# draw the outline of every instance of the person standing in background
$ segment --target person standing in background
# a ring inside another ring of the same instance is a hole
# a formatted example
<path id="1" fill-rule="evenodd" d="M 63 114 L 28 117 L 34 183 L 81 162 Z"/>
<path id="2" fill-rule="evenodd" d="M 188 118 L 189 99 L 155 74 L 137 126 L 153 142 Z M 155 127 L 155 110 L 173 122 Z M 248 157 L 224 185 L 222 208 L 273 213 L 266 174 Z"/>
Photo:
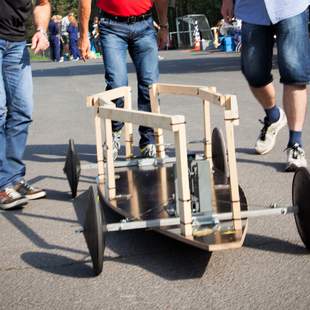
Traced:
<path id="1" fill-rule="evenodd" d="M 36 31 L 32 38 L 32 50 L 36 53 L 47 49 L 49 44 L 46 32 L 50 17 L 50 4 L 48 0 L 37 0 L 33 9 L 32 1 L 26 0 L 0 0 L 0 64 L 1 68 L 0 73 L 0 208 L 5 210 L 26 204 L 29 199 L 34 199 L 41 198 L 46 196 L 46 192 L 30 185 L 24 178 L 26 170 L 25 165 L 22 160 L 26 146 L 26 142 L 28 134 L 28 128 L 32 120 L 33 99 L 32 86 L 32 78 L 29 53 L 26 44 L 26 22 L 32 11 L 33 10 L 34 23 Z"/>
<path id="2" fill-rule="evenodd" d="M 58 19 L 56 15 L 53 15 L 49 23 L 48 29 L 50 41 L 51 57 L 52 61 L 59 62 L 64 61 L 62 60 L 61 59 L 61 48 L 60 43 L 61 45 L 60 38 L 60 25 Z"/>
<path id="3" fill-rule="evenodd" d="M 74 13 L 70 12 L 69 12 L 66 16 L 62 18 L 61 23 L 61 59 L 63 60 L 65 59 L 69 59 L 70 55 L 69 54 L 69 35 L 67 29 L 70 23 L 70 20 L 73 15 L 74 18 Z"/>
<path id="4" fill-rule="evenodd" d="M 78 47 L 78 26 L 77 21 L 73 15 L 70 20 L 71 21 L 67 29 L 67 31 L 69 35 L 69 46 L 70 52 L 73 58 L 73 61 L 78 61 L 80 57 Z"/>

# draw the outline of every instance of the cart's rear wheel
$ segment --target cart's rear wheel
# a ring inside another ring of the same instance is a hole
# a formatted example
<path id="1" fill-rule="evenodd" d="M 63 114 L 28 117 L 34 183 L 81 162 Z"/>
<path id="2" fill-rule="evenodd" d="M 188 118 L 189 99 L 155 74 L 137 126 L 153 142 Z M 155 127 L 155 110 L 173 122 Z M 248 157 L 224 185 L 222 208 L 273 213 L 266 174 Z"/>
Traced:
<path id="1" fill-rule="evenodd" d="M 72 195 L 72 198 L 76 197 L 81 168 L 80 167 L 80 162 L 78 154 L 75 147 L 74 140 L 70 138 L 67 151 L 65 165 L 63 170 L 67 177 L 70 187 Z"/>
<path id="2" fill-rule="evenodd" d="M 103 265 L 104 255 L 106 236 L 106 222 L 105 218 L 100 202 L 98 192 L 96 187 L 90 185 L 88 192 L 88 208 L 86 214 L 83 232 L 89 251 L 92 261 L 95 275 L 99 275 L 102 271 Z"/>
<path id="3" fill-rule="evenodd" d="M 310 220 L 310 175 L 309 171 L 305 168 L 299 168 L 295 173 L 293 181 L 292 192 L 293 206 L 295 206 L 296 210 L 294 213 L 295 220 L 299 234 L 306 248 L 310 250 L 310 224 L 309 226 Z"/>
<path id="4" fill-rule="evenodd" d="M 228 180 L 228 172 L 227 155 L 224 137 L 222 132 L 220 128 L 215 127 L 213 130 L 212 135 L 212 157 L 214 168 L 214 170 L 219 170 L 220 172 L 221 178 L 220 182 L 216 182 L 216 183 L 227 184 Z"/>

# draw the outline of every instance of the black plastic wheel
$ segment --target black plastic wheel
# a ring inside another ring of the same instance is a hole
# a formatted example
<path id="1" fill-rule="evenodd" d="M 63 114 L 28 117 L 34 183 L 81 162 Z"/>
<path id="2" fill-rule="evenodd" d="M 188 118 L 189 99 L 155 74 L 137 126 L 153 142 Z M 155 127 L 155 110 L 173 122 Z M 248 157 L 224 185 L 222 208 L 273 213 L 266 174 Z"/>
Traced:
<path id="1" fill-rule="evenodd" d="M 79 157 L 75 147 L 74 140 L 70 138 L 67 151 L 65 165 L 63 170 L 67 177 L 71 191 L 72 195 L 72 198 L 76 197 L 77 193 L 78 184 L 81 170 Z"/>
<path id="2" fill-rule="evenodd" d="M 104 214 L 99 200 L 99 196 L 96 187 L 90 186 L 88 190 L 88 208 L 86 212 L 84 227 L 83 231 L 84 235 L 89 251 L 92 261 L 94 272 L 96 276 L 102 272 L 104 256 L 105 245 L 106 237 L 106 223 Z"/>
<path id="3" fill-rule="evenodd" d="M 221 179 L 223 179 L 222 183 L 227 184 L 228 178 L 228 170 L 227 155 L 224 137 L 222 132 L 220 128 L 215 127 L 213 130 L 212 135 L 212 157 L 214 168 L 220 171 L 221 173 Z"/>
<path id="4" fill-rule="evenodd" d="M 295 220 L 298 232 L 306 248 L 310 250 L 310 175 L 309 171 L 305 168 L 299 168 L 295 173 L 293 181 L 292 190 L 292 194 L 293 206 L 296 207 L 296 211 L 294 213 Z"/>

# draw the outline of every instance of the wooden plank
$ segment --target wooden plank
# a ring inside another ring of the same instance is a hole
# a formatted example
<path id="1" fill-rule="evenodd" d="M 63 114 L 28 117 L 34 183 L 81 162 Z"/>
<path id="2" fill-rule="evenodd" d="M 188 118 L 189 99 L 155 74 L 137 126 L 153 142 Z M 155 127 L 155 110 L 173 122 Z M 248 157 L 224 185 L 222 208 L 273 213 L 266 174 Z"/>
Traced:
<path id="1" fill-rule="evenodd" d="M 172 116 L 165 114 L 155 114 L 151 112 L 138 111 L 134 111 L 121 108 L 116 108 L 105 106 L 100 106 L 99 111 L 100 117 L 123 122 L 128 122 L 154 128 L 155 127 L 164 128 L 162 129 L 170 130 L 173 125 L 179 124 L 183 124 L 185 121 L 185 117 L 182 115 L 176 115 Z"/>
<path id="2" fill-rule="evenodd" d="M 185 124 L 174 126 L 178 128 L 174 132 L 176 153 L 177 181 L 178 190 L 177 190 L 179 202 L 180 218 L 180 222 L 181 234 L 186 237 L 192 236 L 192 222 L 191 203 L 189 186 L 188 169 L 187 152 L 186 135 Z"/>
<path id="3" fill-rule="evenodd" d="M 203 100 L 205 100 L 211 103 L 212 104 L 214 104 L 225 107 L 226 100 L 225 96 L 219 93 L 212 91 L 213 88 L 204 87 L 199 90 L 199 97 Z"/>
<path id="4" fill-rule="evenodd" d="M 98 109 L 96 109 L 94 117 L 95 123 L 96 146 L 97 157 L 98 173 L 98 178 L 99 184 L 100 186 L 104 186 L 105 177 L 104 166 L 103 146 L 102 134 L 101 121 L 102 121 L 98 113 Z"/>
<path id="5" fill-rule="evenodd" d="M 106 91 L 89 96 L 86 99 L 86 106 L 89 107 L 99 106 L 100 104 L 100 102 L 98 100 L 98 98 L 103 98 L 108 101 L 110 101 L 123 97 L 127 96 L 131 91 L 131 87 L 123 86 L 125 87 L 120 87 Z"/>
<path id="6" fill-rule="evenodd" d="M 132 123 L 128 123 L 126 122 L 124 126 L 125 136 L 125 153 L 126 159 L 132 158 L 133 156 L 133 127 Z M 131 89 L 124 97 L 124 108 L 130 110 L 132 110 L 132 102 Z"/>
<path id="7" fill-rule="evenodd" d="M 109 199 L 114 199 L 116 195 L 115 177 L 113 153 L 113 149 L 112 128 L 112 123 L 110 119 L 105 119 L 104 121 L 105 133 L 106 147 L 107 145 L 106 158 L 107 184 L 108 195 Z"/>
<path id="8" fill-rule="evenodd" d="M 210 164 L 211 164 L 210 168 L 212 169 L 212 142 L 211 127 L 210 108 L 210 104 L 208 101 L 204 100 L 203 101 L 203 117 L 204 137 L 204 155 L 206 159 L 210 160 Z"/>
<path id="9" fill-rule="evenodd" d="M 160 158 L 164 158 L 165 156 L 165 149 L 164 144 L 163 129 L 161 128 L 154 128 L 155 139 L 156 143 L 156 149 L 157 157 Z M 160 106 L 158 96 L 158 84 L 153 84 L 149 89 L 150 100 L 151 106 L 151 111 L 154 113 L 160 113 Z"/>
<path id="10" fill-rule="evenodd" d="M 234 220 L 235 230 L 241 229 L 241 225 L 240 200 L 239 194 L 237 169 L 235 149 L 234 130 L 234 119 L 225 119 L 226 136 L 229 167 L 230 182 L 231 188 L 231 193 L 232 211 Z"/>
<path id="11" fill-rule="evenodd" d="M 237 99 L 235 95 L 226 95 L 225 98 L 225 119 L 229 119 L 234 121 L 234 125 L 239 125 L 239 116 Z"/>
<path id="12" fill-rule="evenodd" d="M 173 84 L 167 84 L 159 83 L 155 85 L 157 85 L 157 89 L 159 94 L 172 94 L 177 95 L 194 96 L 198 96 L 199 94 L 199 90 L 202 86 L 191 85 Z"/>

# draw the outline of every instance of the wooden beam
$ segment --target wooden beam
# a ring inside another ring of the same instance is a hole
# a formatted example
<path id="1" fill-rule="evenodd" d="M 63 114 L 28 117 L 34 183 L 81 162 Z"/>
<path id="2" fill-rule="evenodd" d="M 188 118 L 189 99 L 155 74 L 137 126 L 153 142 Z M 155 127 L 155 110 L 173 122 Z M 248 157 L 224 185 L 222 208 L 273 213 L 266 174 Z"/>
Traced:
<path id="1" fill-rule="evenodd" d="M 99 93 L 89 96 L 86 99 L 86 106 L 89 107 L 99 106 L 100 104 L 101 103 L 97 100 L 100 98 L 104 98 L 106 101 L 110 101 L 123 97 L 128 96 L 128 95 L 131 91 L 131 87 L 123 86 L 125 87 L 121 87 L 109 90 Z"/>
<path id="2" fill-rule="evenodd" d="M 123 122 L 129 122 L 140 125 L 154 128 L 155 127 L 159 127 L 170 131 L 173 125 L 181 124 L 185 123 L 185 117 L 182 115 L 176 115 L 172 116 L 164 114 L 157 114 L 149 112 L 139 111 L 134 111 L 121 108 L 117 108 L 105 106 L 99 106 L 99 113 L 100 117 Z"/>
<path id="3" fill-rule="evenodd" d="M 194 96 L 198 96 L 199 94 L 199 90 L 202 86 L 191 85 L 173 84 L 165 84 L 159 83 L 155 85 L 157 85 L 158 93 L 161 94 L 172 94 L 177 95 Z"/>
<path id="4" fill-rule="evenodd" d="M 111 119 L 107 118 L 103 120 L 105 134 L 106 148 L 107 146 L 106 155 L 106 160 L 107 182 L 107 195 L 110 200 L 115 198 L 116 194 L 115 175 L 114 163 L 113 154 L 113 147 L 112 128 L 112 124 Z"/>
<path id="5" fill-rule="evenodd" d="M 239 188 L 237 170 L 236 156 L 235 151 L 234 128 L 234 119 L 225 119 L 226 137 L 229 168 L 231 195 L 232 210 L 235 229 L 238 230 L 242 229 L 240 205 Z M 230 97 L 226 100 L 230 101 Z"/>
<path id="6" fill-rule="evenodd" d="M 239 116 L 237 99 L 235 95 L 226 95 L 225 98 L 225 119 L 228 119 L 234 121 L 234 125 L 239 125 Z"/>
<path id="7" fill-rule="evenodd" d="M 211 103 L 211 104 L 215 104 L 224 107 L 226 102 L 225 97 L 225 96 L 219 93 L 213 91 L 211 90 L 215 88 L 209 87 L 204 87 L 199 90 L 199 97 L 203 100 L 205 100 Z"/>
<path id="8" fill-rule="evenodd" d="M 157 157 L 160 158 L 164 158 L 165 156 L 165 149 L 164 144 L 163 129 L 161 128 L 154 128 L 155 137 L 156 143 L 156 149 Z M 149 89 L 150 100 L 151 106 L 151 111 L 154 113 L 160 113 L 160 107 L 158 95 L 158 84 L 153 84 Z"/>
<path id="9" fill-rule="evenodd" d="M 133 128 L 132 123 L 128 123 L 126 122 L 124 126 L 125 136 L 124 143 L 125 141 L 125 153 L 126 159 L 132 158 L 133 156 Z M 128 94 L 124 96 L 124 108 L 130 110 L 132 110 L 132 101 L 131 90 L 130 90 L 126 93 Z"/>
<path id="10" fill-rule="evenodd" d="M 98 113 L 98 109 L 96 109 L 94 117 L 95 123 L 96 144 L 97 157 L 98 173 L 98 182 L 100 187 L 104 187 L 105 177 L 104 163 L 103 148 L 103 143 L 102 134 L 101 121 L 102 121 Z"/>
<path id="11" fill-rule="evenodd" d="M 177 178 L 177 182 L 178 190 L 177 190 L 179 202 L 180 218 L 180 222 L 181 234 L 186 237 L 192 237 L 193 230 L 192 229 L 191 199 L 189 187 L 188 169 L 187 150 L 186 137 L 186 133 L 185 124 L 174 126 L 178 128 L 174 132 L 175 142 L 176 156 Z"/>

